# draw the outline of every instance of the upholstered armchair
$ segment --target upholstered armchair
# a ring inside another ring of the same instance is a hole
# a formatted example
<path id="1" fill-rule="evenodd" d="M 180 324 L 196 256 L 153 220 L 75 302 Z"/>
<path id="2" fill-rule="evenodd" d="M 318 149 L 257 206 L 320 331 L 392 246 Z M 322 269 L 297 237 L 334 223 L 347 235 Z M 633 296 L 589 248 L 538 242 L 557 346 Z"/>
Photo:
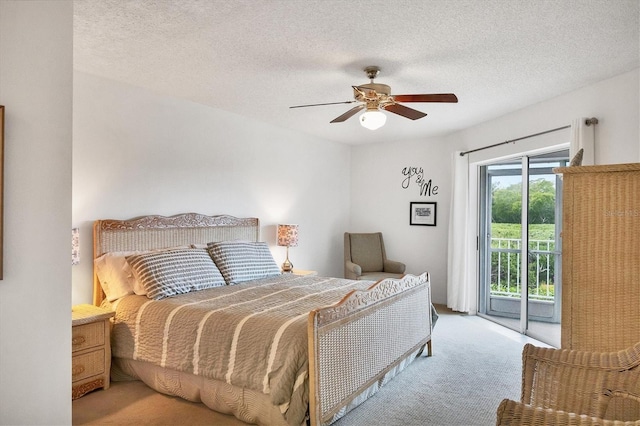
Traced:
<path id="1" fill-rule="evenodd" d="M 344 237 L 345 278 L 359 280 L 372 280 L 377 281 L 381 279 L 390 277 L 395 278 L 399 278 L 404 274 L 405 268 L 404 263 L 387 259 L 383 240 L 382 233 L 353 233 L 345 232 Z"/>
<path id="2" fill-rule="evenodd" d="M 497 425 L 640 425 L 640 342 L 628 349 L 609 353 L 601 353 L 564 349 L 539 348 L 527 343 L 523 350 L 523 370 L 521 402 L 504 399 L 497 410 Z"/>

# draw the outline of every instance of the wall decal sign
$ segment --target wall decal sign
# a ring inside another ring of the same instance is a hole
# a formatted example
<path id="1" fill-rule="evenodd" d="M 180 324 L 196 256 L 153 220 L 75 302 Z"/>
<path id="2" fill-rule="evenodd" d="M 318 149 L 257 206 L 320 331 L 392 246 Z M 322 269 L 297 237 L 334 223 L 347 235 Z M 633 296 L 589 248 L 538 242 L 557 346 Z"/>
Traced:
<path id="1" fill-rule="evenodd" d="M 438 186 L 432 184 L 432 179 L 426 180 L 424 176 L 424 172 L 422 167 L 413 167 L 409 166 L 402 169 L 402 174 L 404 178 L 402 182 L 402 189 L 408 189 L 412 182 L 418 185 L 419 191 L 419 196 L 429 196 L 438 194 Z"/>

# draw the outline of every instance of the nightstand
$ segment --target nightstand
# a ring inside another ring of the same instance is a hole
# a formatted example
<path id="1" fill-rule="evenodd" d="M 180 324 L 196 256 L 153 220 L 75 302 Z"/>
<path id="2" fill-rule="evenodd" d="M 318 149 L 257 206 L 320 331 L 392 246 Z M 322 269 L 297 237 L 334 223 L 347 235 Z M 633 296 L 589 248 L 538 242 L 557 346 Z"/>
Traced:
<path id="1" fill-rule="evenodd" d="M 114 316 L 114 312 L 88 304 L 72 306 L 72 399 L 76 399 L 93 390 L 100 388 L 108 389 L 110 384 L 111 351 L 110 346 L 110 318 Z"/>
<path id="2" fill-rule="evenodd" d="M 318 272 L 317 271 L 309 270 L 301 270 L 293 268 L 292 272 L 294 275 L 305 276 L 317 276 L 318 274 Z"/>

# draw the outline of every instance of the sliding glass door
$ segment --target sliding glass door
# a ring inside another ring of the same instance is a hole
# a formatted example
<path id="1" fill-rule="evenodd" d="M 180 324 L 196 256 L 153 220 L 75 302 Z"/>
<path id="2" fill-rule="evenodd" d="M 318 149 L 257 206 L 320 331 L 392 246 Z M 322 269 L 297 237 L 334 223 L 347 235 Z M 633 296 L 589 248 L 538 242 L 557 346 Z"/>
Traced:
<path id="1" fill-rule="evenodd" d="M 568 150 L 537 156 L 525 156 L 482 166 L 479 182 L 481 204 L 479 249 L 480 263 L 479 314 L 508 327 L 558 347 L 560 343 L 561 287 L 561 249 L 560 245 L 562 184 L 561 178 L 552 172 L 552 168 L 566 165 L 568 158 Z"/>

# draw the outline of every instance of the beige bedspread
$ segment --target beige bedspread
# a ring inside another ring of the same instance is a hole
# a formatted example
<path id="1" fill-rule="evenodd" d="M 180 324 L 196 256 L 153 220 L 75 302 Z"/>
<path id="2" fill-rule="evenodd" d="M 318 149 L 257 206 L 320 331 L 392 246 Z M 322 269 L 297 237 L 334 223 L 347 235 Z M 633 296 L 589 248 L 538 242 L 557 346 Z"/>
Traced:
<path id="1" fill-rule="evenodd" d="M 222 381 L 243 388 L 248 388 L 269 395 L 273 404 L 278 406 L 289 423 L 298 425 L 308 406 L 308 352 L 307 327 L 308 314 L 312 309 L 338 302 L 351 290 L 369 288 L 373 281 L 357 281 L 335 278 L 283 275 L 284 276 L 190 293 L 153 302 L 144 296 L 127 296 L 118 303 L 114 322 L 112 351 L 114 357 L 142 361 L 172 369 Z"/>

